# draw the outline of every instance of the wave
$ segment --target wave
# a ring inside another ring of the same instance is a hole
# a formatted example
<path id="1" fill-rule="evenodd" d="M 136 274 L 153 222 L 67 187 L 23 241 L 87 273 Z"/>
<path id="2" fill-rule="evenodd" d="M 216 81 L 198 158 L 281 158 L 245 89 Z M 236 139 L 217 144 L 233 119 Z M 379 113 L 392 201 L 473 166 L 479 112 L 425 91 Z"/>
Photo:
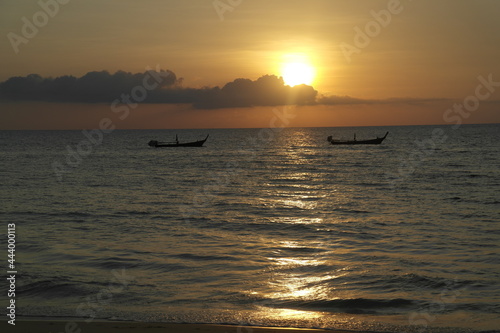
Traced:
<path id="1" fill-rule="evenodd" d="M 201 255 L 197 255 L 189 253 L 181 253 L 183 254 L 172 255 L 169 257 L 177 258 L 185 260 L 202 261 L 216 261 L 220 260 L 227 261 L 238 261 L 239 259 L 235 257 L 229 256 L 219 256 Z"/>
<path id="2" fill-rule="evenodd" d="M 344 213 L 353 214 L 369 214 L 374 213 L 369 211 L 363 210 L 349 209 L 338 207 L 340 208 L 334 208 L 333 211 Z"/>
<path id="3" fill-rule="evenodd" d="M 394 314 L 407 312 L 409 308 L 414 308 L 419 305 L 417 301 L 406 299 L 376 299 L 357 298 L 353 299 L 318 300 L 306 301 L 308 300 L 273 301 L 269 304 L 273 307 L 282 307 L 303 310 L 332 312 L 355 314 L 370 314 L 389 313 Z"/>
<path id="4" fill-rule="evenodd" d="M 75 296 L 88 294 L 91 289 L 90 283 L 81 283 L 75 282 L 62 278 L 56 278 L 49 280 L 41 280 L 21 285 L 18 292 L 20 298 L 29 297 L 40 297 L 44 299 L 50 299 L 55 300 L 63 298 L 75 297 Z"/>
<path id="5" fill-rule="evenodd" d="M 446 289 L 448 290 L 453 289 L 457 289 L 466 287 L 472 284 L 472 281 L 453 279 L 448 279 L 440 277 L 430 277 L 412 273 L 399 276 L 395 276 L 386 280 L 387 284 L 398 286 L 402 288 L 421 289 L 419 290 L 426 289 L 437 290 Z"/>

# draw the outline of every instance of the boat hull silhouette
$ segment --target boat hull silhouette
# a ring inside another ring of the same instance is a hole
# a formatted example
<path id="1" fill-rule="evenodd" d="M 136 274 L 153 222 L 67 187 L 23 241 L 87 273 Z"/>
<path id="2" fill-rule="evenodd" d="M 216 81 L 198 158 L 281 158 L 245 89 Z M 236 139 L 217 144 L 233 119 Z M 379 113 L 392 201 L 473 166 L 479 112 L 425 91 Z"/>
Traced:
<path id="1" fill-rule="evenodd" d="M 353 139 L 355 140 L 336 140 L 331 137 L 333 136 L 330 136 L 326 139 L 333 145 L 358 145 L 363 144 L 361 145 L 372 144 L 380 144 L 384 141 L 387 136 L 389 132 L 386 132 L 386 133 L 383 137 L 374 139 L 364 140 L 356 140 L 356 138 Z"/>
<path id="2" fill-rule="evenodd" d="M 197 141 L 191 142 L 185 142 L 183 143 L 178 141 L 176 135 L 176 142 L 161 142 L 154 140 L 149 141 L 148 145 L 152 147 L 158 148 L 167 147 L 202 147 L 205 142 L 208 138 L 208 134 L 205 139 Z"/>

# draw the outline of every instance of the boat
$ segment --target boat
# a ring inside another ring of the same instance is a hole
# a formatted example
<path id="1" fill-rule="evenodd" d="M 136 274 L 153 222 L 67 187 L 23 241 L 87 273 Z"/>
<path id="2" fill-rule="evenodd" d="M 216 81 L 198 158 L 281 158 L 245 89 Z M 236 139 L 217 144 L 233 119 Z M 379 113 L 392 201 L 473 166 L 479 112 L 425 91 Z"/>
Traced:
<path id="1" fill-rule="evenodd" d="M 189 142 L 179 142 L 177 135 L 176 134 L 176 138 L 175 142 L 162 142 L 154 140 L 149 141 L 148 145 L 152 147 L 157 147 L 155 148 L 164 147 L 202 147 L 206 140 L 208 139 L 209 135 L 206 136 L 205 139 L 197 141 Z"/>
<path id="2" fill-rule="evenodd" d="M 333 145 L 347 145 L 368 144 L 381 144 L 383 141 L 387 136 L 389 132 L 385 132 L 387 133 L 382 137 L 377 137 L 376 139 L 362 140 L 357 140 L 356 138 L 356 134 L 354 134 L 354 140 L 336 140 L 331 137 L 333 136 L 330 136 L 326 139 Z"/>

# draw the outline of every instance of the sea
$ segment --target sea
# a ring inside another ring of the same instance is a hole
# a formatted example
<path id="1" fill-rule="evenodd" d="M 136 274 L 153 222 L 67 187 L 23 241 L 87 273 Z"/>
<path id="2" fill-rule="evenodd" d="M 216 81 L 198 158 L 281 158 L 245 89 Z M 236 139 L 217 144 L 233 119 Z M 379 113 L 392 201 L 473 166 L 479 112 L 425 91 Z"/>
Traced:
<path id="1" fill-rule="evenodd" d="M 381 332 L 500 332 L 500 124 L 479 125 L 307 128 L 75 131 L 0 131 L 0 213 L 5 271 L 15 271 L 15 295 L 5 297 L 12 281 L 1 279 L 3 309 L 14 299 L 16 319 L 39 318 L 81 321 L 82 332 L 89 321 L 120 320 L 153 322 L 233 324 L 250 333 L 252 326 L 318 328 Z M 154 148 L 147 145 L 150 140 L 171 141 L 177 135 L 180 141 L 193 141 L 210 135 L 203 148 Z M 388 133 L 381 145 L 333 146 L 326 137 L 363 140 Z M 7 269 L 8 240 L 15 245 L 15 259 Z"/>

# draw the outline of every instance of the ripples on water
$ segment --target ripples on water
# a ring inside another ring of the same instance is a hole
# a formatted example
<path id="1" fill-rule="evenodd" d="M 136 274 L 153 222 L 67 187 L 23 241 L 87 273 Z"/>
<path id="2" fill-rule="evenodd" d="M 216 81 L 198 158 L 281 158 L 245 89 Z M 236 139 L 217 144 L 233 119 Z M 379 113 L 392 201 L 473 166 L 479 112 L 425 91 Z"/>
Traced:
<path id="1" fill-rule="evenodd" d="M 20 313 L 27 315 L 88 317 L 161 321 L 198 322 L 338 328 L 417 332 L 426 324 L 442 332 L 446 326 L 491 330 L 500 328 L 499 253 L 500 171 L 499 125 L 463 126 L 458 130 L 443 128 L 448 138 L 420 162 L 411 164 L 416 170 L 393 188 L 386 174 L 395 174 L 416 148 L 415 140 L 428 138 L 434 127 L 284 129 L 270 141 L 259 141 L 260 130 L 207 130 L 211 135 L 204 148 L 151 149 L 145 144 L 151 139 L 165 139 L 178 133 L 181 138 L 195 138 L 206 131 L 114 131 L 59 183 L 50 165 L 55 160 L 64 161 L 66 145 L 74 147 L 84 138 L 80 132 L 1 132 L 2 220 L 17 223 Z M 355 130 L 358 138 L 383 135 L 387 129 L 391 133 L 381 146 L 333 147 L 326 142 L 327 135 L 350 137 Z M 134 278 L 124 288 L 116 277 L 118 271 Z"/>

